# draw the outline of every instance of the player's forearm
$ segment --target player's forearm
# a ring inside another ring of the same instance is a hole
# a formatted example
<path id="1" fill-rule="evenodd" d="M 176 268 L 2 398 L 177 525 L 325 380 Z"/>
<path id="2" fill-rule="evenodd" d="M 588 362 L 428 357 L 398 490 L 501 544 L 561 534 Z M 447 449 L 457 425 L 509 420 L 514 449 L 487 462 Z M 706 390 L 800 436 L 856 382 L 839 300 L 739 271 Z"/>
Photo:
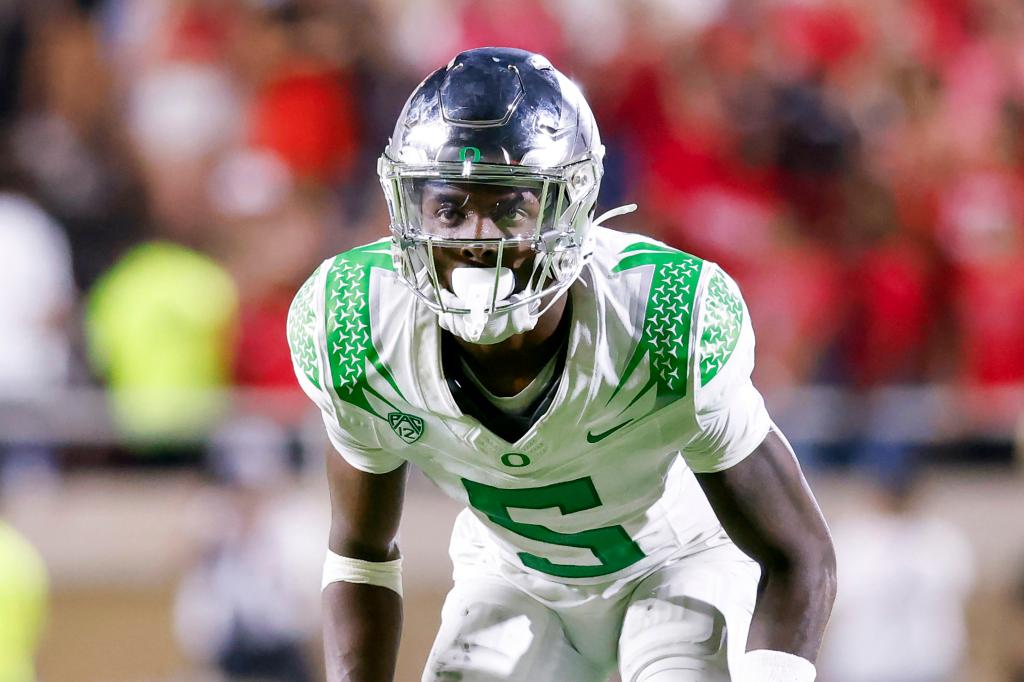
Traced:
<path id="1" fill-rule="evenodd" d="M 780 433 L 773 429 L 749 457 L 727 470 L 713 474 L 698 474 L 697 478 L 726 530 L 737 546 L 761 566 L 762 576 L 746 648 L 790 653 L 811 661 L 815 660 L 836 593 L 836 561 L 831 537 L 821 512 L 803 476 L 792 450 Z"/>
<path id="2" fill-rule="evenodd" d="M 402 599 L 394 590 L 374 585 L 336 582 L 327 586 L 323 593 L 324 615 L 324 640 L 327 680 L 331 682 L 392 682 L 394 675 L 402 624 Z"/>
<path id="3" fill-rule="evenodd" d="M 836 593 L 835 557 L 829 544 L 815 556 L 786 562 L 776 566 L 762 566 L 763 573 L 746 646 L 746 650 L 767 649 L 792 653 L 813 662 L 816 658 Z"/>

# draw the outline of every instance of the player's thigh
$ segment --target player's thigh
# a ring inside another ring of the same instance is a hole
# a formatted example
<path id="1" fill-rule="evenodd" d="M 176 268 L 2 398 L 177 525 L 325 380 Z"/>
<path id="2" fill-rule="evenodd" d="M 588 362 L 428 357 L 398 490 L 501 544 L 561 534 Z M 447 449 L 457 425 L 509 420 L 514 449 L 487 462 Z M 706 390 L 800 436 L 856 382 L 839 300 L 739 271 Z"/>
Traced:
<path id="1" fill-rule="evenodd" d="M 636 588 L 627 607 L 619 640 L 619 662 L 623 682 L 713 682 L 729 679 L 729 659 L 741 655 L 744 649 L 759 578 L 759 568 L 731 545 L 708 550 L 661 569 L 643 580 Z"/>
<path id="2" fill-rule="evenodd" d="M 561 621 L 554 612 L 500 579 L 479 579 L 456 584 L 446 599 L 442 612 L 442 622 L 423 674 L 423 681 L 496 682 L 500 681 L 559 682 L 592 682 L 595 678 L 594 670 L 567 640 Z"/>

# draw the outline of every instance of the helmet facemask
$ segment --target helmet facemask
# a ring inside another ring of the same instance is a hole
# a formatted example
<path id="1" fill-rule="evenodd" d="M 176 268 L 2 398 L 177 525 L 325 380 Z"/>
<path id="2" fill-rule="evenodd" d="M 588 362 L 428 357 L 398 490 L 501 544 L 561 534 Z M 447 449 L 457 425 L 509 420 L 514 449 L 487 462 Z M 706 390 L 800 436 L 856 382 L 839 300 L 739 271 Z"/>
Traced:
<path id="1" fill-rule="evenodd" d="M 587 239 L 600 180 L 600 160 L 586 158 L 565 166 L 551 169 L 475 162 L 471 159 L 455 162 L 403 164 L 393 162 L 386 151 L 379 161 L 379 173 L 391 217 L 390 227 L 394 240 L 397 272 L 420 299 L 438 315 L 442 326 L 472 343 L 496 343 L 512 335 L 528 331 L 579 275 L 588 256 Z"/>

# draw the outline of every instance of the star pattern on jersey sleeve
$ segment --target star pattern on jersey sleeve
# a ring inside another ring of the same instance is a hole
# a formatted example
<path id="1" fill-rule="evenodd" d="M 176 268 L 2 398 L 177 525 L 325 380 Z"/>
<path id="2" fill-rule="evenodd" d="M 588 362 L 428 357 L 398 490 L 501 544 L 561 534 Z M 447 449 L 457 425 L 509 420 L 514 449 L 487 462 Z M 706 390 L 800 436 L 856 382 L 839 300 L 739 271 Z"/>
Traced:
<path id="1" fill-rule="evenodd" d="M 287 336 L 293 362 L 302 373 L 316 388 L 320 389 L 320 369 L 316 349 L 316 311 L 314 306 L 315 294 L 314 284 L 320 271 L 319 266 L 300 288 L 290 306 L 287 321 Z"/>
<path id="2" fill-rule="evenodd" d="M 702 387 L 710 382 L 727 362 L 735 348 L 741 332 L 744 318 L 744 311 L 740 296 L 729 283 L 721 272 L 716 272 L 709 281 L 703 313 L 704 327 L 701 337 L 699 353 L 699 363 Z"/>
<path id="3" fill-rule="evenodd" d="M 690 335 L 694 295 L 704 262 L 688 254 L 654 242 L 637 242 L 625 248 L 621 254 L 622 258 L 612 271 L 619 272 L 643 266 L 653 266 L 644 321 L 640 338 L 624 370 L 619 384 L 609 399 L 609 404 L 624 386 L 644 357 L 648 357 L 651 377 L 646 386 L 629 402 L 630 406 L 652 388 L 657 392 L 656 409 L 685 395 L 687 391 L 687 379 L 690 354 Z"/>
<path id="4" fill-rule="evenodd" d="M 383 419 L 367 397 L 371 395 L 393 408 L 392 402 L 370 385 L 367 374 L 370 365 L 389 384 L 398 397 L 404 398 L 388 365 L 381 359 L 373 342 L 369 291 L 372 268 L 394 270 L 388 246 L 385 242 L 376 242 L 339 255 L 334 259 L 327 274 L 326 295 L 326 323 L 327 345 L 332 385 L 338 398 Z"/>
<path id="5" fill-rule="evenodd" d="M 690 322 L 691 301 L 686 298 L 684 288 L 691 291 L 693 286 L 686 286 L 700 271 L 700 262 L 692 258 L 663 263 L 656 271 L 656 278 L 660 281 L 658 286 L 652 288 L 648 305 L 645 343 L 653 355 L 653 366 L 658 376 L 658 382 L 667 392 L 681 395 L 686 393 L 686 371 Z"/>
<path id="6" fill-rule="evenodd" d="M 330 292 L 327 311 L 328 333 L 333 341 L 331 345 L 331 356 L 332 364 L 338 379 L 336 386 L 339 392 L 349 392 L 360 377 L 362 367 L 365 361 L 365 350 L 369 337 L 369 328 L 365 326 L 361 328 L 355 324 L 359 316 L 357 289 L 362 285 L 363 274 L 362 269 L 347 261 L 341 261 L 340 265 L 336 265 L 331 271 Z"/>

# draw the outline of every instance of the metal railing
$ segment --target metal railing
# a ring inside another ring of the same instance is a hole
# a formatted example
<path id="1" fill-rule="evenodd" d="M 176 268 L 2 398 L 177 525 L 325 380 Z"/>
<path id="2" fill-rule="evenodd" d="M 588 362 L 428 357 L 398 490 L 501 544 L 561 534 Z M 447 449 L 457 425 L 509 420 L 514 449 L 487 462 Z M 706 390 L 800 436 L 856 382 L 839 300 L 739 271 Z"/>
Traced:
<path id="1" fill-rule="evenodd" d="M 889 386 L 859 393 L 843 387 L 809 386 L 771 390 L 764 397 L 774 419 L 792 441 L 831 444 L 855 438 L 869 438 L 876 441 L 923 445 L 951 442 L 966 438 L 1007 442 L 1020 440 L 1024 423 L 1024 385 L 971 389 L 947 385 L 934 384 L 917 386 Z M 26 392 L 0 392 L 0 443 L 30 443 L 56 446 L 69 445 L 105 446 L 122 444 L 132 439 L 118 427 L 111 401 L 111 394 L 99 387 L 66 387 Z M 297 431 L 315 428 L 320 422 L 311 403 L 299 391 L 279 390 L 232 389 L 220 391 L 175 392 L 174 401 L 191 399 L 218 406 L 204 427 L 174 434 L 171 439 L 185 442 L 206 440 L 219 426 L 243 418 L 255 417 Z M 117 399 L 131 401 L 132 395 L 120 395 Z"/>

